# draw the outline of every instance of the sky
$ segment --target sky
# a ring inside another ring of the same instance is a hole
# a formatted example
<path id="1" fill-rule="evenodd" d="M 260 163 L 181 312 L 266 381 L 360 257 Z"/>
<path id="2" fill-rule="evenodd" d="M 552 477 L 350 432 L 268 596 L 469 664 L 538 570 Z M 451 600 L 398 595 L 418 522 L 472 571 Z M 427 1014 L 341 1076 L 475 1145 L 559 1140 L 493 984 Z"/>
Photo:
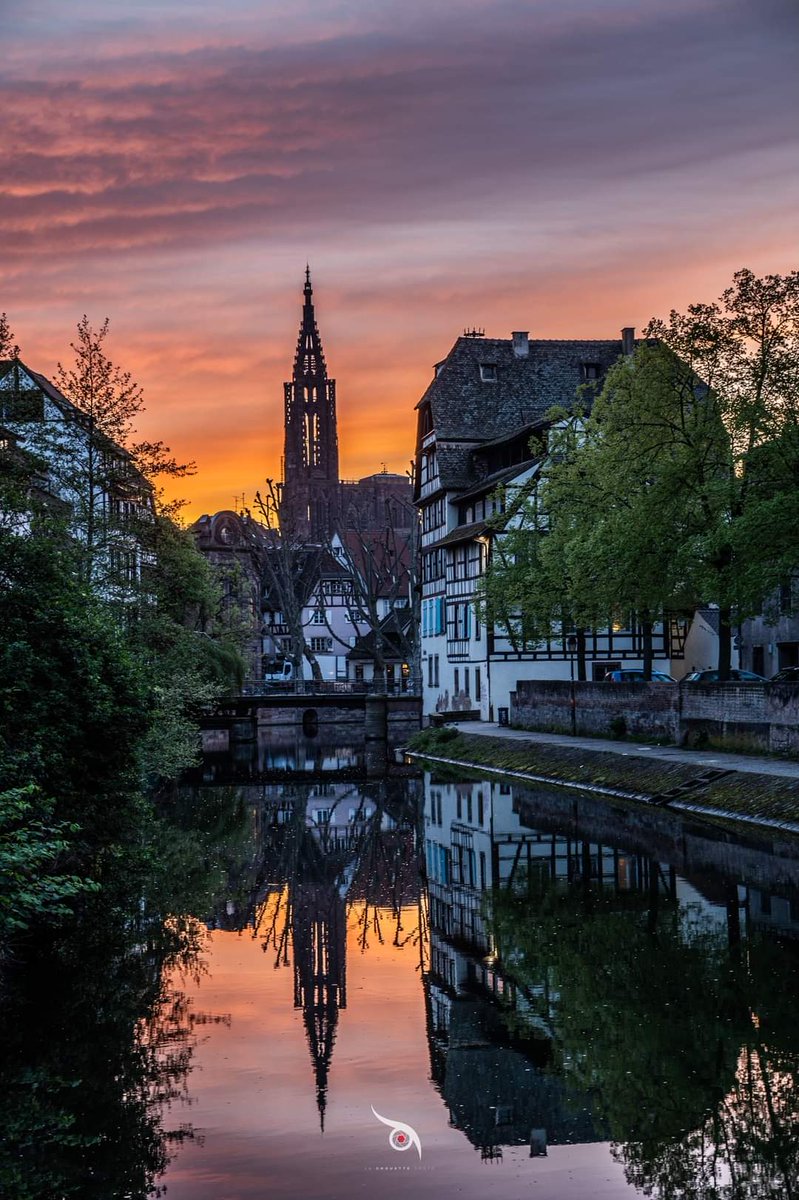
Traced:
<path id="1" fill-rule="evenodd" d="M 534 337 L 604 337 L 720 294 L 738 268 L 783 273 L 797 267 L 799 195 L 799 9 L 792 0 L 364 0 L 126 0 L 0 0 L 4 64 L 0 84 L 0 299 L 28 365 L 50 376 L 69 356 L 76 323 L 85 312 L 95 325 L 110 317 L 107 350 L 144 388 L 141 436 L 166 440 L 180 459 L 195 459 L 198 474 L 180 483 L 190 518 L 250 500 L 265 478 L 281 476 L 283 381 L 290 377 L 308 261 L 329 372 L 337 380 L 341 476 L 407 470 L 415 442 L 414 406 L 457 336 L 469 326 L 499 338 L 524 328 Z"/>

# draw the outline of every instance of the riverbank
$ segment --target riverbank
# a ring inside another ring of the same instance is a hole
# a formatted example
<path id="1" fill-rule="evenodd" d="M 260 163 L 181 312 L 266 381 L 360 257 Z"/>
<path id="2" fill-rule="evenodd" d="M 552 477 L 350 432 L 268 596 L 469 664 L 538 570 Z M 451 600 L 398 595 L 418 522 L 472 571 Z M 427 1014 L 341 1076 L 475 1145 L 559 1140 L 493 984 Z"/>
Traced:
<path id="1" fill-rule="evenodd" d="M 492 724 L 469 722 L 421 732 L 410 741 L 410 753 L 426 760 L 496 773 L 533 782 L 552 784 L 661 808 L 687 812 L 719 821 L 734 821 L 777 829 L 799 836 L 799 762 L 708 751 L 692 751 L 669 747 L 514 730 Z"/>

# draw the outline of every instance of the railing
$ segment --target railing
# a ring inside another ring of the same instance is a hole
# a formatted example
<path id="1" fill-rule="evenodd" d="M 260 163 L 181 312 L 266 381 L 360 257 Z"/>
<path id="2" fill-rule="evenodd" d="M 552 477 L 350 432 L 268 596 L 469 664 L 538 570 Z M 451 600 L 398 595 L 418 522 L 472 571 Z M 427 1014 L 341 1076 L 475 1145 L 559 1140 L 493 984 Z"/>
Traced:
<path id="1" fill-rule="evenodd" d="M 380 685 L 371 681 L 329 680 L 318 681 L 312 680 L 304 680 L 272 683 L 254 678 L 243 681 L 241 696 L 320 695 L 357 695 L 380 694 L 416 696 L 420 694 L 419 690 L 413 688 L 409 681 L 390 682 Z"/>

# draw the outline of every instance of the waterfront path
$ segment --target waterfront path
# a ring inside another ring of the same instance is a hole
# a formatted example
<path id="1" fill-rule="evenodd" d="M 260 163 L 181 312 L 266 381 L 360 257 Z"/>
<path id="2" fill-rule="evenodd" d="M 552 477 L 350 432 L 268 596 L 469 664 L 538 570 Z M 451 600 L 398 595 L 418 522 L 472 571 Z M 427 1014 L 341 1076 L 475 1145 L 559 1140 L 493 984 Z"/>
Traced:
<path id="1" fill-rule="evenodd" d="M 623 757 L 662 761 L 672 765 L 681 764 L 713 770 L 727 770 L 799 780 L 799 761 L 760 756 L 735 754 L 711 750 L 693 750 L 664 745 L 654 745 L 599 738 L 576 737 L 552 733 L 513 729 L 492 722 L 447 722 L 465 737 L 486 736 L 568 749 L 607 753 Z"/>

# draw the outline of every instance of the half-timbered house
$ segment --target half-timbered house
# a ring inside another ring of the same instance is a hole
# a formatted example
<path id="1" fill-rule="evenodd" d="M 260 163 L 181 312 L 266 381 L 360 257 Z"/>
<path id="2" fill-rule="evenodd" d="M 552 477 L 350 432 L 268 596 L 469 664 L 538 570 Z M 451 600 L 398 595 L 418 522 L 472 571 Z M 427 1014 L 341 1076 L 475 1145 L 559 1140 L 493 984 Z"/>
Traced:
<path id="1" fill-rule="evenodd" d="M 417 406 L 418 414 L 414 498 L 421 515 L 421 634 L 424 713 L 463 712 L 485 720 L 500 719 L 518 679 L 568 679 L 572 673 L 600 681 L 611 668 L 643 666 L 643 634 L 631 618 L 626 628 L 609 624 L 603 628 L 573 631 L 558 628 L 547 641 L 522 641 L 503 625 L 487 628 L 480 622 L 477 587 L 503 523 L 495 518 L 546 469 L 548 414 L 555 406 L 569 410 L 580 395 L 584 406 L 599 388 L 608 369 L 622 354 L 634 352 L 634 330 L 626 327 L 618 340 L 531 340 L 527 332 L 514 332 L 510 339 L 490 339 L 475 331 L 460 336 L 445 359 L 436 364 L 434 377 Z M 680 622 L 656 625 L 654 632 L 655 668 L 669 671 L 673 657 L 681 657 L 685 630 Z M 518 519 L 508 510 L 507 521 Z"/>

